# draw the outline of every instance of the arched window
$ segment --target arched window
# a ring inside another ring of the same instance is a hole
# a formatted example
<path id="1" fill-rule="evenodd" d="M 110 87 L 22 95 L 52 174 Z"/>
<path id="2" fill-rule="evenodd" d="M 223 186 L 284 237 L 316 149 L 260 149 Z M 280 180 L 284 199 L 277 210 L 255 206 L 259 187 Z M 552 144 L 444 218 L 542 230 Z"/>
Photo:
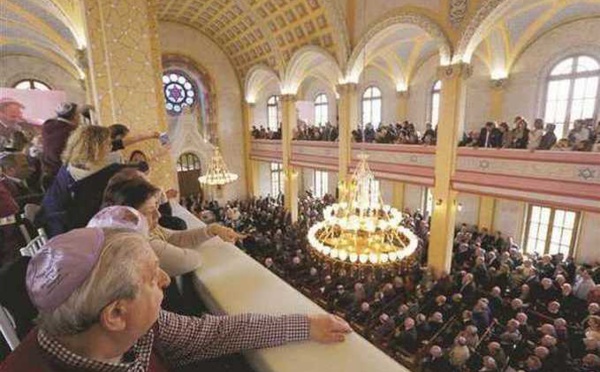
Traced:
<path id="1" fill-rule="evenodd" d="M 362 99 L 362 124 L 365 125 L 370 122 L 376 130 L 381 123 L 382 111 L 382 98 L 380 89 L 374 86 L 371 86 L 365 90 Z"/>
<path id="2" fill-rule="evenodd" d="M 41 81 L 34 79 L 23 79 L 14 84 L 13 88 L 23 90 L 40 90 L 45 91 L 52 90 L 50 86 L 47 84 Z"/>
<path id="3" fill-rule="evenodd" d="M 324 171 L 315 170 L 314 185 L 315 196 L 319 198 L 322 198 L 328 191 L 328 172 Z"/>
<path id="4" fill-rule="evenodd" d="M 163 76 L 163 89 L 165 100 L 165 107 L 170 114 L 177 115 L 181 114 L 181 113 L 185 107 L 193 105 L 196 100 L 196 94 L 197 90 L 192 81 L 187 75 L 180 71 L 166 71 Z"/>
<path id="5" fill-rule="evenodd" d="M 281 193 L 283 189 L 284 185 L 283 170 L 281 163 L 270 163 L 271 171 L 271 197 L 278 197 Z"/>
<path id="6" fill-rule="evenodd" d="M 272 131 L 277 131 L 279 127 L 279 110 L 278 105 L 279 101 L 279 97 L 275 95 L 272 96 L 267 99 L 267 128 Z"/>
<path id="7" fill-rule="evenodd" d="M 191 153 L 185 153 L 180 156 L 177 162 L 177 171 L 179 172 L 195 170 L 201 170 L 201 164 L 199 158 L 195 154 Z"/>
<path id="8" fill-rule="evenodd" d="M 579 119 L 594 118 L 596 113 L 598 97 L 598 86 L 600 78 L 600 65 L 596 59 L 583 55 L 563 59 L 552 69 L 548 78 L 545 106 L 545 121 L 556 125 L 555 132 L 558 137 L 566 136 L 574 121 Z"/>
<path id="9" fill-rule="evenodd" d="M 440 101 L 442 84 L 441 80 L 437 80 L 434 84 L 431 91 L 431 104 L 430 109 L 431 107 L 430 115 L 429 119 L 434 129 L 436 127 L 439 121 Z"/>
<path id="10" fill-rule="evenodd" d="M 314 103 L 315 113 L 315 124 L 318 126 L 324 126 L 328 120 L 328 99 L 325 94 L 321 93 L 316 98 Z"/>

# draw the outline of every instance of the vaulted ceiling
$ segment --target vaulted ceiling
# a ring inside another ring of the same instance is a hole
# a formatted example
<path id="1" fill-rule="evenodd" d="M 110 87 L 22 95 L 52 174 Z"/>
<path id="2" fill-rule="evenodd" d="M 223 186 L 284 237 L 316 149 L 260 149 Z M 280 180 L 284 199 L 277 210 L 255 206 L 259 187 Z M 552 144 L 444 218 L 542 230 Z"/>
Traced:
<path id="1" fill-rule="evenodd" d="M 159 20 L 186 24 L 201 31 L 222 47 L 229 56 L 241 77 L 255 64 L 265 64 L 281 73 L 296 50 L 307 45 L 321 46 L 339 61 L 343 61 L 347 56 L 349 47 L 344 39 L 345 34 L 344 23 L 334 2 L 325 0 L 159 0 Z"/>

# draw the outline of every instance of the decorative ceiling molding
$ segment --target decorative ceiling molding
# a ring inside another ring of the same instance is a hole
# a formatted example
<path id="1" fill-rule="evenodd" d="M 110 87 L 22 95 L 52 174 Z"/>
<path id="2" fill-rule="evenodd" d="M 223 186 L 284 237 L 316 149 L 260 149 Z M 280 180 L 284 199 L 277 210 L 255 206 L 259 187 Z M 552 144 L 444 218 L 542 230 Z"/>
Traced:
<path id="1" fill-rule="evenodd" d="M 344 17 L 335 1 L 324 0 L 159 0 L 161 10 L 158 15 L 160 20 L 186 24 L 197 29 L 205 34 L 224 50 L 231 60 L 242 82 L 252 66 L 259 64 L 265 64 L 278 72 L 281 77 L 287 65 L 296 51 L 306 45 L 316 45 L 325 49 L 340 61 L 346 61 L 348 54 L 349 46 Z"/>
<path id="2" fill-rule="evenodd" d="M 244 92 L 246 103 L 254 104 L 263 88 L 271 82 L 274 82 L 281 90 L 281 80 L 275 71 L 265 64 L 260 64 L 252 67 L 246 75 L 244 85 Z"/>
<path id="3" fill-rule="evenodd" d="M 336 59 L 327 51 L 320 47 L 312 45 L 306 45 L 297 51 L 287 65 L 285 74 L 282 80 L 282 93 L 287 94 L 296 94 L 303 81 L 309 76 L 316 75 L 320 72 L 325 72 L 324 76 L 327 76 L 328 80 L 333 90 L 337 84 L 343 81 L 343 74 Z"/>
<path id="4" fill-rule="evenodd" d="M 468 11 L 468 0 L 450 0 L 449 5 L 449 19 L 450 23 L 454 28 L 458 28 L 461 24 L 465 17 Z"/>
<path id="5" fill-rule="evenodd" d="M 461 61 L 469 62 L 477 46 L 484 37 L 486 32 L 492 27 L 498 17 L 515 2 L 520 0 L 488 0 L 480 2 L 482 4 L 470 20 L 468 25 L 463 32 L 459 42 L 452 62 L 457 63 Z M 493 12 L 497 16 L 491 16 Z"/>
<path id="6" fill-rule="evenodd" d="M 445 65 L 451 62 L 452 54 L 452 44 L 440 25 L 426 15 L 413 12 L 399 11 L 394 14 L 383 19 L 375 22 L 363 36 L 355 48 L 349 60 L 346 71 L 346 78 L 348 78 L 356 80 L 363 67 L 358 65 L 361 61 L 359 60 L 369 42 L 379 34 L 390 27 L 403 24 L 416 26 L 422 30 L 437 43 L 440 56 L 440 64 Z"/>

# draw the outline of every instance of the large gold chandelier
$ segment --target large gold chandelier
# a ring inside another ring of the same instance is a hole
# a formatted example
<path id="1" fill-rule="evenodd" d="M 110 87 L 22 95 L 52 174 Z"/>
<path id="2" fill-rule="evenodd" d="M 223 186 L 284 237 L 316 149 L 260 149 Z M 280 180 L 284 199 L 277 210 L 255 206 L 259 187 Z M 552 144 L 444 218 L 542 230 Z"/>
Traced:
<path id="1" fill-rule="evenodd" d="M 229 183 L 236 181 L 238 178 L 238 174 L 230 173 L 225 163 L 218 147 L 215 145 L 213 156 L 210 161 L 207 171 L 205 175 L 199 177 L 198 179 L 201 184 L 212 186 L 222 186 Z"/>
<path id="2" fill-rule="evenodd" d="M 368 156 L 361 153 L 359 163 L 347 185 L 340 185 L 339 202 L 325 208 L 323 214 L 324 220 L 315 224 L 309 229 L 308 238 L 310 246 L 324 256 L 338 261 L 362 264 L 384 264 L 399 261 L 411 255 L 417 248 L 418 240 L 414 233 L 402 225 L 403 218 L 402 213 L 395 208 L 383 204 L 378 187 L 374 187 L 375 179 L 366 161 Z"/>

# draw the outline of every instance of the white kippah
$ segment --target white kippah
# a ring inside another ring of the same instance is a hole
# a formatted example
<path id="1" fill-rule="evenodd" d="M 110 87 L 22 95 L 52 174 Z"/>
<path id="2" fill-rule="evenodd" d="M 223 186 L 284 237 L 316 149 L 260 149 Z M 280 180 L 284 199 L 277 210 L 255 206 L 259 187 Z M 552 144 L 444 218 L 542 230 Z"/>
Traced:
<path id="1" fill-rule="evenodd" d="M 62 116 L 67 114 L 68 113 L 73 110 L 75 104 L 70 102 L 63 102 L 56 108 L 56 112 L 58 116 Z"/>

